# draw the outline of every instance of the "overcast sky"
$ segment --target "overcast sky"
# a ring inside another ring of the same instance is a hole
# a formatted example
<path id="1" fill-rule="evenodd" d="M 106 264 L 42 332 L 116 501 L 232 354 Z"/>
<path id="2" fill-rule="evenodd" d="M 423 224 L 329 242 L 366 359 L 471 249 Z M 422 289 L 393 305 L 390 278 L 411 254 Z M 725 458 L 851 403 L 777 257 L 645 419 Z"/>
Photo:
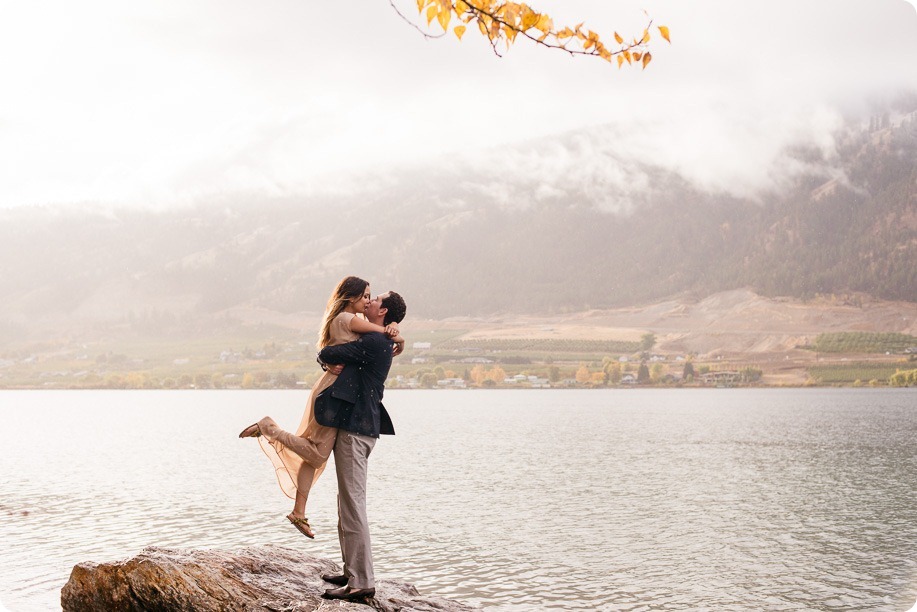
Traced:
<path id="1" fill-rule="evenodd" d="M 866 112 L 871 102 L 903 88 L 917 89 L 917 9 L 903 0 L 690 1 L 533 0 L 532 5 L 571 25 L 581 21 L 610 40 L 612 30 L 638 35 L 645 23 L 644 8 L 657 22 L 671 27 L 673 44 L 653 41 L 654 60 L 647 70 L 618 70 L 594 58 L 576 58 L 519 42 L 500 60 L 472 29 L 460 43 L 452 36 L 427 41 L 401 20 L 385 0 L 351 3 L 305 0 L 163 0 L 154 3 L 109 0 L 2 2 L 0 21 L 0 206 L 102 202 L 133 206 L 170 206 L 233 192 L 293 194 L 340 187 L 347 175 L 421 161 L 443 163 L 451 156 L 482 160 L 498 159 L 506 145 L 591 127 L 605 149 L 664 164 L 707 186 L 736 190 L 765 186 L 779 170 L 778 152 L 789 143 L 813 140 L 830 152 L 831 133 L 844 113 Z M 569 164 L 589 163 L 587 148 L 561 154 Z M 416 17 L 415 0 L 395 0 L 406 16 Z M 553 165 L 549 160 L 530 160 L 533 167 Z"/>

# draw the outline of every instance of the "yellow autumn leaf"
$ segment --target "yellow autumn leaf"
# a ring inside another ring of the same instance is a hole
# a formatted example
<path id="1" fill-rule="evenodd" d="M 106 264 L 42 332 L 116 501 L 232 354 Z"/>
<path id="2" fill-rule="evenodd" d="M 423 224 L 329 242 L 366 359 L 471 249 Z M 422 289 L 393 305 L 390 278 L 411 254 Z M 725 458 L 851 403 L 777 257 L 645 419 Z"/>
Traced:
<path id="1" fill-rule="evenodd" d="M 658 26 L 661 35 L 667 42 L 671 43 L 670 37 L 669 34 L 669 28 L 666 26 Z"/>
<path id="2" fill-rule="evenodd" d="M 455 8 L 456 14 L 461 15 L 469 11 L 469 6 L 462 0 L 457 0 L 455 3 Z"/>
<path id="3" fill-rule="evenodd" d="M 451 6 L 450 8 L 438 11 L 437 18 L 439 23 L 445 32 L 448 31 L 448 26 L 451 19 Z"/>
<path id="4" fill-rule="evenodd" d="M 651 60 L 651 54 L 647 51 L 643 56 L 642 65 L 643 63 L 643 68 L 645 69 L 647 65 Z"/>
<path id="5" fill-rule="evenodd" d="M 630 64 L 632 63 L 632 59 L 631 54 L 629 51 L 624 51 L 623 54 L 626 61 Z"/>
<path id="6" fill-rule="evenodd" d="M 515 26 L 518 20 L 518 14 L 519 10 L 517 6 L 513 4 L 506 4 L 503 13 L 503 18 L 504 22 L 512 26 Z"/>
<path id="7" fill-rule="evenodd" d="M 632 55 L 634 60 L 636 61 L 640 61 L 641 59 L 641 53 L 639 52 L 634 52 Z"/>
<path id="8" fill-rule="evenodd" d="M 619 44 L 623 44 L 623 38 L 616 32 L 614 32 L 614 37 L 617 43 Z"/>
<path id="9" fill-rule="evenodd" d="M 417 0 L 418 12 L 421 13 L 426 4 L 427 0 Z"/>
<path id="10" fill-rule="evenodd" d="M 530 29 L 535 26 L 539 18 L 539 14 L 529 9 L 524 12 L 522 19 L 522 30 L 526 31 Z"/>
<path id="11" fill-rule="evenodd" d="M 623 63 L 624 59 L 622 55 L 620 53 L 617 57 L 617 61 L 619 69 L 620 69 Z"/>
<path id="12" fill-rule="evenodd" d="M 569 27 L 565 27 L 563 30 L 557 33 L 557 38 L 561 40 L 572 37 L 574 33 Z"/>
<path id="13" fill-rule="evenodd" d="M 641 42 L 641 44 L 646 44 L 650 39 L 650 35 L 648 30 L 645 30 Z"/>
<path id="14" fill-rule="evenodd" d="M 544 14 L 540 14 L 537 22 L 534 27 L 544 33 L 549 33 L 553 28 L 553 21 L 548 15 Z"/>
<path id="15" fill-rule="evenodd" d="M 430 5 L 427 9 L 427 15 L 428 27 L 432 21 L 437 15 L 438 11 L 436 6 Z"/>
<path id="16" fill-rule="evenodd" d="M 463 24 L 454 28 L 454 32 L 458 39 L 461 40 L 466 28 Z"/>
<path id="17" fill-rule="evenodd" d="M 503 28 L 504 35 L 507 40 L 507 47 L 509 49 L 510 43 L 514 42 L 516 36 L 518 32 L 514 27 L 504 25 Z"/>

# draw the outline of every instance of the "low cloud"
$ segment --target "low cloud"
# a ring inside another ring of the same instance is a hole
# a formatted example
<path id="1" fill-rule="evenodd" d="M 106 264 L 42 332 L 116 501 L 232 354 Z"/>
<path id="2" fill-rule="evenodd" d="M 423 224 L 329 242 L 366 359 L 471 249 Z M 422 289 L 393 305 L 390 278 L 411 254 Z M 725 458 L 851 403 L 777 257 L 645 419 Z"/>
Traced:
<path id="1" fill-rule="evenodd" d="M 237 192 L 277 195 L 354 192 L 391 184 L 403 167 L 463 165 L 455 180 L 491 189 L 508 204 L 518 198 L 499 184 L 532 185 L 529 197 L 542 202 L 576 189 L 609 210 L 626 210 L 647 186 L 645 166 L 665 167 L 704 189 L 746 196 L 778 186 L 809 168 L 784 154 L 795 145 L 816 146 L 830 163 L 837 128 L 852 117 L 867 118 L 871 102 L 917 86 L 917 11 L 903 0 L 840 2 L 833 0 L 783 0 L 757 5 L 708 0 L 655 0 L 647 11 L 672 29 L 673 45 L 654 40 L 654 60 L 647 70 L 618 70 L 592 58 L 575 58 L 519 42 L 500 60 L 480 38 L 426 40 L 404 24 L 384 1 L 354 12 L 329 4 L 218 2 L 168 5 L 154 11 L 105 0 L 94 0 L 76 10 L 63 9 L 49 18 L 40 9 L 21 3 L 0 28 L 0 52 L 23 61 L 0 63 L 0 76 L 10 93 L 0 113 L 1 206 L 94 201 L 137 206 L 170 206 Z M 560 22 L 584 20 L 599 33 L 640 31 L 647 20 L 642 12 L 599 0 L 544 0 L 543 7 Z M 340 45 L 340 29 L 321 26 L 347 20 L 348 45 Z M 397 0 L 405 14 L 413 15 L 411 1 Z"/>

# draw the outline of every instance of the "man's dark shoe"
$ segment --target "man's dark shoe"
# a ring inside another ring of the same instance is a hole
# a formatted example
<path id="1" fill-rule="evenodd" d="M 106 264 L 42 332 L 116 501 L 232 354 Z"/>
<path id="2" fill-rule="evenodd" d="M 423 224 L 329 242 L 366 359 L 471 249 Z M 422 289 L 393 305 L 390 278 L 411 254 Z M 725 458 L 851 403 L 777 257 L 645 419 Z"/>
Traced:
<path id="1" fill-rule="evenodd" d="M 359 589 L 353 589 L 347 586 L 337 589 L 331 589 L 327 590 L 323 593 L 322 598 L 327 599 L 336 599 L 348 601 L 360 601 L 374 597 L 375 593 L 375 588 Z"/>
<path id="2" fill-rule="evenodd" d="M 336 585 L 340 586 L 344 586 L 348 583 L 348 579 L 346 575 L 325 574 L 321 576 L 323 581 Z"/>

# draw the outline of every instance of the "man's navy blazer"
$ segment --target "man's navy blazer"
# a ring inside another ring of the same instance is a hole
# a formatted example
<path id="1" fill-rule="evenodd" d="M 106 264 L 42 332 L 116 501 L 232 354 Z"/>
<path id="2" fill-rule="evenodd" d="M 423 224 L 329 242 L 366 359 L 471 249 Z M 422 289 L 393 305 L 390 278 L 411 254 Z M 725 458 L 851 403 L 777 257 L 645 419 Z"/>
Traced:
<path id="1" fill-rule="evenodd" d="M 314 406 L 314 415 L 317 422 L 324 426 L 337 428 L 366 436 L 377 437 L 381 434 L 394 435 L 394 429 L 390 418 L 382 403 L 384 384 L 391 366 L 393 349 L 391 340 L 381 333 L 374 332 L 365 334 L 355 341 L 341 345 L 324 347 L 319 354 L 319 359 L 326 364 L 345 364 L 344 369 L 335 382 L 317 396 Z"/>

